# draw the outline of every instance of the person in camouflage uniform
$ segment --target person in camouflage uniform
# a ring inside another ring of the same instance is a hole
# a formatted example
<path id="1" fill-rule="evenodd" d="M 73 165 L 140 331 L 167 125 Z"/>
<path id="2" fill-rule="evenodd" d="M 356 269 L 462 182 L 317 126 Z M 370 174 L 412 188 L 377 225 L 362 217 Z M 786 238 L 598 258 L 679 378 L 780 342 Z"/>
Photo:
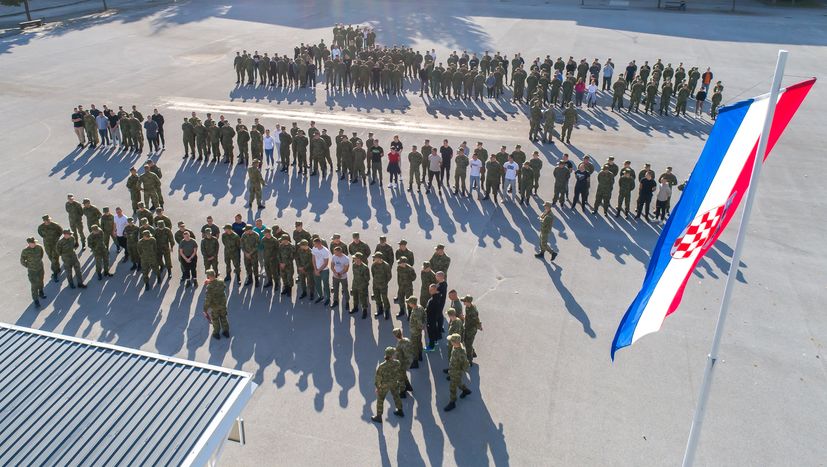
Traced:
<path id="1" fill-rule="evenodd" d="M 395 347 L 387 347 L 384 352 L 384 361 L 380 363 L 376 370 L 375 379 L 375 384 L 377 397 L 376 410 L 377 414 L 370 419 L 377 423 L 382 423 L 382 416 L 384 409 L 384 400 L 389 391 L 393 398 L 396 409 L 393 413 L 400 417 L 404 416 L 402 408 L 402 403 L 399 392 L 400 380 L 400 376 L 402 372 L 400 362 L 394 358 L 396 351 Z"/>
<path id="2" fill-rule="evenodd" d="M 539 151 L 534 151 L 531 159 L 527 162 L 532 170 L 533 178 L 533 194 L 537 196 L 537 191 L 539 184 L 540 175 L 543 165 L 543 163 L 540 157 Z"/>
<path id="3" fill-rule="evenodd" d="M 534 187 L 534 182 L 535 180 L 534 173 L 529 162 L 524 162 L 522 168 L 519 173 L 519 178 L 520 204 L 528 204 Z"/>
<path id="4" fill-rule="evenodd" d="M 409 310 L 409 325 L 411 336 L 411 340 L 414 347 L 413 362 L 410 368 L 419 368 L 419 362 L 423 360 L 422 354 L 423 346 L 423 331 L 426 325 L 426 313 L 424 308 L 418 305 L 418 298 L 411 296 L 406 299 L 406 303 Z"/>
<path id="5" fill-rule="evenodd" d="M 240 239 L 241 250 L 243 254 L 246 277 L 245 286 L 255 283 L 255 287 L 259 287 L 259 270 L 258 249 L 260 238 L 258 234 L 253 231 L 252 225 L 247 225 Z"/>
<path id="6" fill-rule="evenodd" d="M 91 251 L 94 257 L 95 263 L 95 268 L 98 280 L 102 280 L 104 276 L 111 277 L 112 275 L 109 270 L 109 252 L 104 240 L 104 234 L 100 227 L 96 224 L 93 224 L 88 237 L 89 245 Z"/>
<path id="7" fill-rule="evenodd" d="M 140 259 L 141 269 L 143 280 L 145 284 L 145 290 L 148 291 L 151 289 L 149 276 L 152 271 L 156 272 L 157 281 L 161 283 L 161 276 L 160 267 L 158 263 L 158 250 L 157 243 L 155 239 L 147 229 L 142 232 L 142 237 L 137 246 Z"/>
<path id="8" fill-rule="evenodd" d="M 451 345 L 451 351 L 449 360 L 448 377 L 450 384 L 449 390 L 450 398 L 450 403 L 443 408 L 447 412 L 452 410 L 456 407 L 457 389 L 461 390 L 460 398 L 463 398 L 472 393 L 467 387 L 462 380 L 465 373 L 470 366 L 467 356 L 467 351 L 462 345 L 462 336 L 455 334 L 451 334 L 448 338 Z"/>
<path id="9" fill-rule="evenodd" d="M 443 244 L 439 244 L 433 249 L 435 250 L 430 260 L 430 264 L 432 268 L 435 272 L 443 272 L 447 278 L 448 270 L 452 259 L 445 254 L 445 247 Z"/>
<path id="10" fill-rule="evenodd" d="M 452 307 L 448 309 L 446 313 L 448 317 L 448 335 L 452 335 L 455 334 L 460 336 L 464 336 L 464 325 L 463 320 L 459 319 L 457 309 Z M 447 351 L 450 356 L 451 350 L 451 345 L 449 340 Z M 449 369 L 444 369 L 443 372 L 447 374 Z"/>
<path id="11" fill-rule="evenodd" d="M 454 194 L 458 195 L 460 185 L 462 186 L 462 195 L 470 196 L 470 192 L 467 191 L 466 187 L 467 169 L 470 163 L 470 160 L 463 149 L 459 148 L 453 161 L 455 167 L 454 172 Z"/>
<path id="12" fill-rule="evenodd" d="M 141 203 L 142 182 L 141 178 L 137 175 L 137 171 L 133 166 L 130 170 L 130 175 L 127 180 L 126 186 L 130 193 L 131 202 L 133 211 L 134 212 L 138 210 L 138 204 Z"/>
<path id="13" fill-rule="evenodd" d="M 399 390 L 401 398 L 406 398 L 409 391 L 414 392 L 407 376 L 407 370 L 411 367 L 415 357 L 414 352 L 415 352 L 414 345 L 411 340 L 404 336 L 401 328 L 393 328 L 392 333 L 397 340 L 396 351 L 396 357 L 400 364 L 400 377 Z"/>
<path id="14" fill-rule="evenodd" d="M 218 257 L 220 246 L 219 239 L 212 235 L 212 231 L 209 229 L 203 229 L 203 237 L 200 243 L 200 248 L 204 261 L 205 272 L 211 269 L 217 277 L 219 275 L 218 264 Z"/>
<path id="15" fill-rule="evenodd" d="M 68 215 L 70 229 L 75 240 L 74 246 L 78 247 L 78 239 L 80 239 L 80 243 L 84 249 L 86 245 L 86 239 L 83 226 L 83 206 L 74 199 L 74 195 L 68 193 L 65 208 Z"/>
<path id="16" fill-rule="evenodd" d="M 191 155 L 195 158 L 195 150 L 196 134 L 194 128 L 192 124 L 185 116 L 181 127 L 182 131 L 182 135 L 183 143 L 185 151 L 184 159 L 187 159 Z"/>
<path id="17" fill-rule="evenodd" d="M 262 253 L 264 261 L 265 276 L 267 280 L 263 287 L 269 288 L 273 286 L 273 283 L 278 291 L 279 286 L 278 261 L 279 242 L 272 234 L 272 229 L 268 228 L 264 228 L 264 237 L 261 239 Z"/>
<path id="18" fill-rule="evenodd" d="M 98 146 L 100 142 L 95 117 L 91 115 L 87 110 L 83 114 L 83 120 L 84 128 L 86 132 L 86 136 L 90 143 L 90 147 L 94 148 Z"/>
<path id="19" fill-rule="evenodd" d="M 436 275 L 429 261 L 425 261 L 420 272 L 420 281 L 421 285 L 420 294 L 420 303 L 426 303 L 430 299 L 429 286 L 437 283 Z"/>
<path id="20" fill-rule="evenodd" d="M 686 116 L 686 112 L 687 102 L 690 96 L 690 88 L 685 84 L 679 88 L 677 94 L 675 113 L 676 116 L 682 115 Z"/>
<path id="21" fill-rule="evenodd" d="M 627 160 L 624 162 L 624 166 L 620 171 L 620 177 L 618 182 L 619 192 L 617 203 L 617 208 L 616 217 L 619 217 L 625 203 L 625 212 L 627 219 L 629 216 L 629 209 L 631 197 L 631 194 L 635 187 L 635 171 L 630 167 L 631 162 Z"/>
<path id="22" fill-rule="evenodd" d="M 264 180 L 260 170 L 261 162 L 259 158 L 254 158 L 247 170 L 248 206 L 250 209 L 257 201 L 257 209 L 264 209 L 265 206 L 262 203 L 262 191 L 264 184 Z"/>
<path id="23" fill-rule="evenodd" d="M 57 244 L 61 237 L 63 232 L 63 228 L 59 224 L 52 222 L 50 215 L 42 215 L 43 222 L 38 228 L 38 233 L 43 240 L 45 252 L 51 263 L 52 279 L 54 282 L 58 282 L 58 275 L 60 271 L 60 256 L 57 250 Z"/>
<path id="24" fill-rule="evenodd" d="M 67 280 L 70 288 L 74 289 L 75 285 L 73 281 L 75 274 L 77 277 L 77 287 L 85 290 L 86 286 L 83 282 L 80 264 L 75 250 L 76 246 L 76 240 L 69 229 L 63 229 L 63 236 L 58 242 L 56 247 L 66 273 Z"/>
<path id="25" fill-rule="evenodd" d="M 290 237 L 286 233 L 281 236 L 278 252 L 280 276 L 283 288 L 281 294 L 284 295 L 289 295 L 292 290 L 292 286 L 294 282 L 294 262 L 296 255 L 296 247 L 290 243 Z"/>
<path id="26" fill-rule="evenodd" d="M 175 244 L 174 235 L 164 220 L 157 220 L 155 224 L 156 225 L 154 237 L 155 237 L 158 251 L 158 262 L 161 270 L 166 269 L 168 277 L 171 277 L 172 271 L 172 266 L 171 253 L 172 249 Z"/>
<path id="27" fill-rule="evenodd" d="M 231 274 L 234 269 L 236 277 L 236 282 L 240 285 L 240 264 L 241 238 L 232 229 L 230 224 L 223 225 L 224 232 L 221 238 L 221 242 L 224 250 L 225 272 L 224 282 L 231 281 Z"/>
<path id="28" fill-rule="evenodd" d="M 541 225 L 539 237 L 540 237 L 539 253 L 534 256 L 538 258 L 543 258 L 546 251 L 550 252 L 552 262 L 557 257 L 558 252 L 554 251 L 548 244 L 548 236 L 550 235 L 554 217 L 551 211 L 552 206 L 552 202 L 544 202 L 544 211 L 539 218 Z"/>
<path id="29" fill-rule="evenodd" d="M 415 181 L 417 184 L 418 190 L 421 194 L 422 176 L 421 168 L 423 163 L 423 155 L 417 151 L 417 147 L 414 145 L 408 155 L 409 169 L 409 185 L 408 192 L 412 192 L 412 185 Z"/>
<path id="30" fill-rule="evenodd" d="M 144 171 L 140 176 L 141 184 L 144 194 L 144 198 L 149 204 L 152 211 L 158 206 L 162 206 L 159 196 L 158 196 L 161 190 L 161 182 L 159 177 L 155 173 L 150 170 L 149 164 L 144 165 Z"/>
<path id="31" fill-rule="evenodd" d="M 400 318 L 406 315 L 406 304 L 402 301 L 408 297 L 413 296 L 413 284 L 416 279 L 416 272 L 408 262 L 407 258 L 401 258 L 397 267 L 397 274 L 398 289 L 397 296 L 400 306 L 400 311 L 396 316 Z"/>
<path id="32" fill-rule="evenodd" d="M 666 80 L 663 85 L 661 89 L 661 96 L 659 110 L 659 114 L 662 115 L 664 114 L 669 115 L 669 108 L 671 101 L 671 97 L 673 93 L 673 88 L 672 83 L 668 80 Z"/>
<path id="33" fill-rule="evenodd" d="M 313 256 L 310 247 L 310 243 L 307 239 L 303 239 L 298 242 L 298 248 L 295 254 L 295 261 L 298 273 L 298 280 L 299 290 L 301 293 L 298 299 L 302 299 L 308 296 L 308 290 L 311 301 L 315 299 L 315 289 Z"/>
<path id="34" fill-rule="evenodd" d="M 562 126 L 562 130 L 559 138 L 561 142 L 565 140 L 565 144 L 570 144 L 570 140 L 574 125 L 576 125 L 577 121 L 577 112 L 574 107 L 573 103 L 569 102 L 563 113 L 564 121 Z"/>
<path id="35" fill-rule="evenodd" d="M 34 306 L 40 308 L 39 298 L 46 298 L 44 291 L 44 269 L 43 264 L 44 248 L 36 243 L 35 237 L 30 237 L 26 239 L 27 247 L 22 250 L 20 257 L 20 264 L 27 269 L 27 273 L 30 284 L 31 294 Z"/>
<path id="36" fill-rule="evenodd" d="M 393 248 L 387 241 L 387 236 L 381 235 L 379 238 L 379 243 L 375 246 L 374 251 L 377 252 L 382 253 L 384 261 L 388 263 L 391 267 L 395 264 L 395 257 Z"/>
<path id="37" fill-rule="evenodd" d="M 722 93 L 719 89 L 719 91 L 714 91 L 711 98 L 711 102 L 710 115 L 713 121 L 717 119 L 718 109 L 722 101 Z"/>
<path id="38" fill-rule="evenodd" d="M 377 305 L 377 310 L 373 316 L 378 317 L 384 315 L 386 321 L 390 316 L 390 301 L 388 297 L 388 285 L 392 277 L 392 272 L 388 263 L 384 261 L 382 253 L 376 252 L 373 256 L 373 263 L 371 266 L 371 275 L 373 279 L 373 292 Z"/>
<path id="39" fill-rule="evenodd" d="M 234 152 L 233 139 L 236 135 L 235 131 L 228 122 L 219 129 L 220 142 L 224 153 L 224 161 L 222 162 L 232 165 L 234 162 Z"/>
<path id="40" fill-rule="evenodd" d="M 87 223 L 87 228 L 91 233 L 92 226 L 96 225 L 100 226 L 100 219 L 102 215 L 101 211 L 95 206 L 90 203 L 92 202 L 88 199 L 84 199 L 82 203 L 82 211 Z"/>
<path id="41" fill-rule="evenodd" d="M 193 125 L 193 131 L 195 135 L 195 141 L 198 154 L 197 160 L 200 161 L 205 157 L 209 158 L 209 151 L 210 147 L 208 143 L 208 130 L 199 119 Z"/>
<path id="42" fill-rule="evenodd" d="M 127 224 L 124 228 L 123 234 L 127 241 L 126 253 L 125 258 L 129 258 L 132 263 L 129 271 L 133 271 L 140 268 L 140 258 L 138 254 L 137 244 L 140 238 L 139 229 L 134 223 L 134 218 L 128 216 L 127 220 Z"/>
<path id="43" fill-rule="evenodd" d="M 243 164 L 247 162 L 249 157 L 249 146 L 251 138 L 251 133 L 246 126 L 241 123 L 241 119 L 239 118 L 235 129 L 236 133 L 236 142 L 238 146 L 239 158 L 239 163 Z"/>
<path id="44" fill-rule="evenodd" d="M 353 255 L 353 264 L 351 268 L 353 276 L 351 293 L 354 305 L 349 313 L 356 313 L 361 310 L 362 312 L 362 320 L 367 318 L 369 302 L 368 301 L 368 293 L 370 281 L 370 268 L 364 262 L 364 256 L 361 252 L 357 252 Z"/>
<path id="45" fill-rule="evenodd" d="M 108 250 L 110 245 L 110 241 L 114 238 L 116 233 L 115 230 L 114 215 L 110 211 L 109 207 L 104 207 L 102 210 L 102 214 L 99 220 L 104 239 L 105 246 Z"/>
<path id="46" fill-rule="evenodd" d="M 311 138 L 309 145 L 312 169 L 311 170 L 310 176 L 315 176 L 321 171 L 323 178 L 326 177 L 326 171 L 327 171 L 325 155 L 326 151 L 326 143 L 319 134 L 314 134 Z"/>
<path id="47" fill-rule="evenodd" d="M 595 196 L 595 200 L 592 212 L 592 214 L 597 214 L 598 208 L 602 205 L 604 210 L 604 214 L 607 215 L 610 204 L 611 196 L 614 184 L 614 174 L 609 169 L 609 164 L 604 164 L 601 171 L 597 175 L 598 184 Z"/>
<path id="48" fill-rule="evenodd" d="M 483 326 L 479 318 L 479 313 L 475 305 L 473 305 L 473 297 L 470 295 L 465 295 L 462 299 L 462 303 L 465 307 L 464 316 L 464 334 L 462 340 L 465 346 L 469 365 L 473 365 L 473 359 L 476 355 L 473 346 L 477 332 L 479 331 L 483 331 Z"/>
<path id="49" fill-rule="evenodd" d="M 213 328 L 212 337 L 216 339 L 220 339 L 221 335 L 230 338 L 229 325 L 227 318 L 227 300 L 225 288 L 225 284 L 221 281 L 217 280 L 215 270 L 208 269 L 206 272 L 206 279 L 205 284 L 206 292 L 206 296 L 204 304 L 204 313 L 208 316 Z"/>

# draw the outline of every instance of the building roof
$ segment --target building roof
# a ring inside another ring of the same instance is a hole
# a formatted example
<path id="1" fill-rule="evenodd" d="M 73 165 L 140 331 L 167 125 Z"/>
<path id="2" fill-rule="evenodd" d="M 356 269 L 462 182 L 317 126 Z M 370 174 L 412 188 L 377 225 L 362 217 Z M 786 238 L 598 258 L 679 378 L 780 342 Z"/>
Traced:
<path id="1" fill-rule="evenodd" d="M 0 323 L 0 465 L 204 465 L 216 459 L 229 432 L 256 387 L 248 373 L 47 332 Z"/>

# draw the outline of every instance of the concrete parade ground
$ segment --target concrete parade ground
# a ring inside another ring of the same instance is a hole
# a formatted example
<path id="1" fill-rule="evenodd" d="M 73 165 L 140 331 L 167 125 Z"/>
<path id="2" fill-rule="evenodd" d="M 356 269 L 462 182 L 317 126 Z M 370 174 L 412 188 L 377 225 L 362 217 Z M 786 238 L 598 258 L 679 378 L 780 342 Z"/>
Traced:
<path id="1" fill-rule="evenodd" d="M 709 67 L 723 84 L 725 105 L 768 91 L 778 49 L 790 50 L 785 85 L 827 73 L 827 9 L 772 7 L 755 3 L 734 14 L 697 9 L 681 12 L 636 7 L 628 9 L 582 8 L 578 2 L 385 0 L 286 2 L 205 0 L 142 3 L 0 36 L 0 200 L 5 207 L 0 229 L 0 273 L 4 279 L 1 321 L 252 372 L 259 387 L 245 412 L 247 445 L 228 443 L 220 460 L 223 465 L 375 465 L 656 466 L 680 464 L 734 246 L 737 221 L 700 263 L 686 289 L 682 305 L 658 332 L 609 358 L 611 342 L 620 319 L 638 291 L 661 225 L 555 207 L 552 245 L 561 252 L 554 262 L 534 258 L 541 205 L 552 198 L 552 171 L 559 157 L 630 160 L 636 172 L 648 161 L 657 175 L 670 165 L 681 182 L 690 174 L 713 123 L 709 114 L 681 117 L 612 112 L 610 94 L 599 93 L 597 109 L 582 108 L 569 145 L 529 142 L 528 106 L 503 100 L 449 101 L 419 97 L 419 81 L 409 82 L 402 96 L 367 96 L 313 89 L 289 89 L 236 85 L 232 61 L 237 50 L 288 54 L 300 43 L 331 42 L 334 23 L 373 25 L 380 45 L 435 49 L 441 63 L 452 51 L 521 53 L 528 65 L 536 57 L 612 58 L 618 73 L 631 60 Z M 231 339 L 213 340 L 202 311 L 205 290 L 179 287 L 180 269 L 176 261 L 173 279 L 147 293 L 112 248 L 113 278 L 98 282 L 89 250 L 79 255 L 88 289 L 79 291 L 48 281 L 41 310 L 31 305 L 27 275 L 17 259 L 45 213 L 67 228 L 66 194 L 131 213 L 126 178 L 149 157 L 105 148 L 77 150 L 70 115 L 77 104 L 139 109 L 146 116 L 156 107 L 165 117 L 166 149 L 153 157 L 162 170 L 166 215 L 197 231 L 210 214 L 221 227 L 237 214 L 291 231 L 296 220 L 324 239 L 357 231 L 372 250 L 383 233 L 394 247 L 403 237 L 416 256 L 416 271 L 441 242 L 451 260 L 448 287 L 473 296 L 485 328 L 476 337 L 477 358 L 469 374 L 471 394 L 448 414 L 441 409 L 448 402 L 447 353 L 443 340 L 410 375 L 414 395 L 404 400 L 405 418 L 394 417 L 389 396 L 382 426 L 369 421 L 375 410 L 374 371 L 400 320 L 367 319 L 303 301 L 235 284 L 228 288 Z M 827 408 L 825 249 L 820 238 L 827 223 L 827 190 L 819 177 L 826 140 L 827 91 L 817 82 L 764 166 L 698 452 L 697 465 L 824 466 Z M 335 176 L 304 178 L 263 167 L 265 210 L 246 209 L 246 167 L 182 160 L 181 121 L 193 111 L 203 120 L 207 112 L 250 125 L 257 116 L 266 128 L 297 122 L 305 131 L 312 119 L 330 135 L 375 132 L 386 151 L 394 134 L 404 142 L 402 170 L 407 189 L 407 148 L 429 138 L 433 145 L 483 142 L 490 153 L 520 144 L 528 155 L 539 149 L 544 164 L 538 194 L 528 206 L 407 190 L 376 185 L 349 184 Z"/>

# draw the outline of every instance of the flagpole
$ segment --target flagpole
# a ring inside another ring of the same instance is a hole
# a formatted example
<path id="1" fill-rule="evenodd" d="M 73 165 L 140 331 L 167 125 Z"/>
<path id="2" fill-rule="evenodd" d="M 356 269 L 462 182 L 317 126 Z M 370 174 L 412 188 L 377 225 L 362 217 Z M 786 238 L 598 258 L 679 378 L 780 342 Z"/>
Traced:
<path id="1" fill-rule="evenodd" d="M 712 342 L 710 353 L 708 354 L 702 383 L 687 443 L 682 465 L 688 467 L 693 465 L 700 434 L 718 355 L 720 343 L 733 289 L 739 268 L 742 249 L 755 196 L 761 170 L 766 153 L 768 140 L 788 54 L 787 50 L 779 50 L 775 72 L 769 97 L 767 110 L 756 154 L 745 205 L 742 213 L 733 254 L 720 307 L 719 315 Z"/>

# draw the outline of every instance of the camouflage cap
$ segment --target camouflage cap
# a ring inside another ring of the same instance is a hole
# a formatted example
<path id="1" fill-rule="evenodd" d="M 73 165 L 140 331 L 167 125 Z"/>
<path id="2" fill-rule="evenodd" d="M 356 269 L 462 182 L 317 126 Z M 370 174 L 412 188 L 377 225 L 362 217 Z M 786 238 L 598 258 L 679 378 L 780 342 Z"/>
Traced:
<path id="1" fill-rule="evenodd" d="M 400 245 L 407 245 L 407 241 L 405 239 L 401 239 L 398 243 Z"/>
<path id="2" fill-rule="evenodd" d="M 438 244 L 435 248 L 435 250 L 441 250 L 445 248 L 446 247 L 442 244 Z"/>
<path id="3" fill-rule="evenodd" d="M 156 222 L 156 226 L 161 226 L 165 227 L 165 222 L 162 220 L 157 220 Z"/>
<path id="4" fill-rule="evenodd" d="M 135 205 L 140 208 L 141 207 L 145 207 L 145 204 L 143 202 L 139 202 Z"/>
<path id="5" fill-rule="evenodd" d="M 289 235 L 285 234 L 282 234 L 280 238 L 280 240 L 285 241 L 283 240 L 289 241 L 290 239 Z"/>
<path id="6" fill-rule="evenodd" d="M 361 235 L 357 232 L 353 232 L 352 234 L 352 238 L 359 238 L 360 236 Z"/>
<path id="7" fill-rule="evenodd" d="M 399 259 L 399 265 L 408 265 L 409 263 L 408 258 L 404 257 L 403 257 Z"/>
<path id="8" fill-rule="evenodd" d="M 244 229 L 246 231 L 252 231 L 253 227 L 250 225 L 246 225 Z"/>
<path id="9" fill-rule="evenodd" d="M 446 313 L 447 315 L 452 316 L 456 316 L 457 314 L 457 312 L 455 308 L 449 308 Z"/>
<path id="10" fill-rule="evenodd" d="M 455 343 L 460 343 L 462 338 L 461 337 L 459 334 L 454 333 L 449 336 L 448 335 L 448 339 L 452 344 Z"/>
<path id="11" fill-rule="evenodd" d="M 354 258 L 363 259 L 364 255 L 360 252 L 356 252 L 354 255 Z"/>
<path id="12" fill-rule="evenodd" d="M 416 305 L 418 303 L 418 299 L 416 297 L 412 296 L 406 299 L 406 303 L 412 304 Z"/>
<path id="13" fill-rule="evenodd" d="M 51 217 L 47 214 L 42 216 L 42 220 L 45 221 L 51 220 Z"/>
<path id="14" fill-rule="evenodd" d="M 387 240 L 387 236 L 385 235 L 381 235 L 380 237 L 379 235 L 379 240 L 382 241 L 383 241 Z"/>
<path id="15" fill-rule="evenodd" d="M 391 346 L 387 347 L 386 347 L 384 351 L 385 358 L 392 357 L 395 355 L 396 349 L 393 347 L 389 347 Z"/>
<path id="16" fill-rule="evenodd" d="M 141 224 L 148 224 L 148 219 L 146 218 L 141 218 Z"/>
<path id="17" fill-rule="evenodd" d="M 91 203 L 90 199 L 88 198 L 84 198 L 82 201 L 83 204 L 90 203 Z"/>
<path id="18" fill-rule="evenodd" d="M 110 208 L 108 207 L 103 207 L 102 210 L 104 213 L 108 213 L 110 210 Z"/>
<path id="19" fill-rule="evenodd" d="M 100 226 L 97 224 L 93 224 L 90 226 L 90 230 L 100 230 Z"/>
<path id="20" fill-rule="evenodd" d="M 71 234 L 71 231 L 68 229 L 63 229 L 63 234 Z"/>
<path id="21" fill-rule="evenodd" d="M 424 261 L 423 263 L 423 267 L 431 267 L 431 263 L 428 261 Z"/>
<path id="22" fill-rule="evenodd" d="M 257 164 L 261 162 L 260 159 L 256 158 L 251 161 L 255 164 Z"/>
<path id="23" fill-rule="evenodd" d="M 549 208 L 553 206 L 553 203 L 548 201 L 547 201 L 545 202 L 544 203 L 544 207 Z"/>
<path id="24" fill-rule="evenodd" d="M 133 217 L 129 217 L 128 216 L 127 221 L 130 223 L 134 222 L 134 218 Z"/>
<path id="25" fill-rule="evenodd" d="M 300 221 L 295 221 L 294 225 L 296 226 L 300 226 L 303 225 L 303 222 L 299 220 Z"/>
<path id="26" fill-rule="evenodd" d="M 609 161 L 614 161 L 615 157 L 614 159 L 614 156 L 610 156 L 606 159 Z"/>
<path id="27" fill-rule="evenodd" d="M 461 300 L 462 302 L 466 302 L 469 303 L 473 302 L 473 297 L 470 295 L 465 295 Z"/>
<path id="28" fill-rule="evenodd" d="M 269 228 L 265 228 L 263 231 L 265 234 L 270 233 L 272 233 L 271 229 Z"/>
<path id="29" fill-rule="evenodd" d="M 334 233 L 332 237 L 332 239 L 340 239 L 341 237 L 341 235 L 337 233 Z"/>
<path id="30" fill-rule="evenodd" d="M 223 229 L 232 229 L 232 225 L 230 224 L 225 224 L 223 227 Z"/>
<path id="31" fill-rule="evenodd" d="M 299 243 L 300 246 L 308 246 L 309 244 L 310 243 L 306 240 L 308 239 L 302 239 Z"/>
<path id="32" fill-rule="evenodd" d="M 216 272 L 212 269 L 207 269 L 205 273 L 208 276 L 214 277 L 216 276 Z"/>
<path id="33" fill-rule="evenodd" d="M 381 259 L 383 258 L 383 254 L 380 252 L 376 252 L 372 255 L 374 259 L 375 258 L 379 258 Z"/>
<path id="34" fill-rule="evenodd" d="M 26 240 L 27 243 L 35 243 L 35 238 L 33 237 L 28 237 Z"/>
<path id="35" fill-rule="evenodd" d="M 402 335 L 402 329 L 397 327 L 392 330 L 392 334 L 396 337 L 401 337 Z"/>

